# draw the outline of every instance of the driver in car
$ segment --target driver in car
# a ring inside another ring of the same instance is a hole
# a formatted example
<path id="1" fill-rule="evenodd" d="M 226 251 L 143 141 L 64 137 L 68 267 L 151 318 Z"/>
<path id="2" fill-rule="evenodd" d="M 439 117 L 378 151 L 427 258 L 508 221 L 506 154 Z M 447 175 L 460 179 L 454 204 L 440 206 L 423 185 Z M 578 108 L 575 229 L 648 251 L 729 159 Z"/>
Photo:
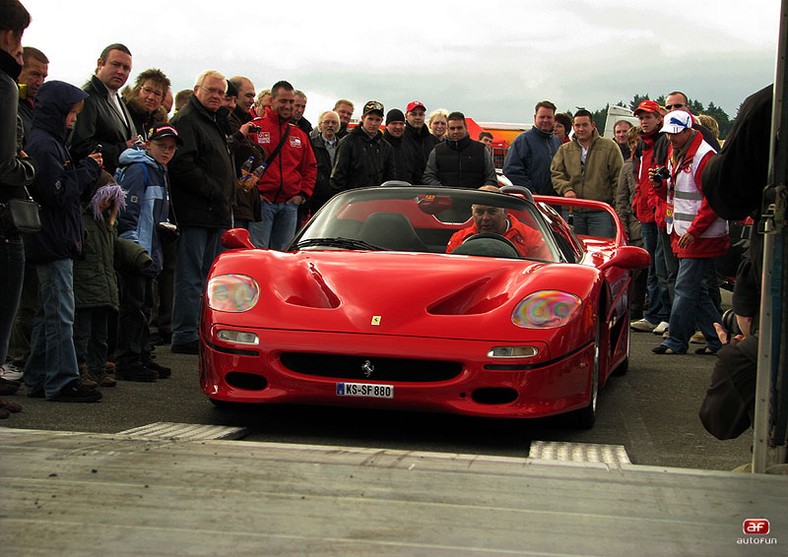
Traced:
<path id="1" fill-rule="evenodd" d="M 479 233 L 488 233 L 499 234 L 512 242 L 521 257 L 527 258 L 546 259 L 550 258 L 549 252 L 540 232 L 524 224 L 513 216 L 507 214 L 503 208 L 473 204 L 471 208 L 473 220 L 472 225 L 458 231 L 451 237 L 447 246 L 446 253 L 451 253 L 468 238 Z M 500 189 L 494 186 L 482 186 L 481 190 L 500 192 Z"/>

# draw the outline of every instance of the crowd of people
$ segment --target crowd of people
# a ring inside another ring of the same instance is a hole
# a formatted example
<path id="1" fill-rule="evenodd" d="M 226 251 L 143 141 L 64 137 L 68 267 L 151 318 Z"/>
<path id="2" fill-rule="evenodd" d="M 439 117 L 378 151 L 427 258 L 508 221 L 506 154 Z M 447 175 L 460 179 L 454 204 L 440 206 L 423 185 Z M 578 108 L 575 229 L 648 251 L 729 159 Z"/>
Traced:
<path id="1" fill-rule="evenodd" d="M 94 73 L 82 87 L 47 79 L 49 61 L 42 51 L 20 43 L 31 18 L 18 0 L 3 0 L 0 24 L 0 92 L 4 106 L 0 132 L 0 201 L 5 215 L 10 200 L 31 198 L 40 205 L 40 231 L 22 234 L 4 215 L 1 247 L 0 394 L 13 394 L 24 384 L 28 396 L 66 402 L 100 401 L 102 388 L 115 386 L 117 381 L 155 382 L 171 373 L 154 359 L 155 344 L 169 344 L 173 353 L 198 354 L 199 299 L 211 263 L 220 251 L 220 235 L 233 225 L 248 228 L 255 246 L 281 250 L 289 245 L 299 225 L 339 191 L 377 185 L 390 180 L 469 188 L 497 186 L 490 131 L 471 139 L 464 114 L 440 109 L 427 116 L 427 107 L 418 100 L 388 111 L 375 99 L 364 104 L 357 126 L 351 126 L 355 104 L 344 98 L 320 113 L 315 128 L 304 116 L 308 96 L 283 80 L 259 92 L 249 78 L 207 70 L 197 75 L 193 89 L 172 93 L 170 79 L 159 69 L 145 69 L 128 85 L 134 55 L 124 44 L 110 44 L 99 55 Z M 711 210 L 702 187 L 702 170 L 720 146 L 712 131 L 689 111 L 687 95 L 676 90 L 667 96 L 666 107 L 645 99 L 635 111 L 639 127 L 623 119 L 615 125 L 615 141 L 599 135 L 590 112 L 560 113 L 550 100 L 537 103 L 531 129 L 519 135 L 508 149 L 502 170 L 509 180 L 537 194 L 599 200 L 616 206 L 632 243 L 644 246 L 653 257 L 652 267 L 637 276 L 632 305 L 633 329 L 665 335 L 654 354 L 684 354 L 697 330 L 704 345 L 699 354 L 715 354 L 721 345 L 712 324 L 720 320 L 720 301 L 712 260 L 729 248 L 726 223 Z M 615 229 L 607 213 L 577 209 L 567 214 L 577 233 L 612 237 Z"/>

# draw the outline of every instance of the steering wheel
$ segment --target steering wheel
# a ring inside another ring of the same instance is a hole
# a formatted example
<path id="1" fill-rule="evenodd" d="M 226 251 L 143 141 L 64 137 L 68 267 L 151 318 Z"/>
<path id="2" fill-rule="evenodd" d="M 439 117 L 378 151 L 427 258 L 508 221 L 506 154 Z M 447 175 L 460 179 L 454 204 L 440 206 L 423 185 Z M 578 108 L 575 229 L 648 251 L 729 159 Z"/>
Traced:
<path id="1" fill-rule="evenodd" d="M 452 252 L 457 254 L 474 255 L 482 255 L 507 258 L 520 258 L 520 254 L 514 243 L 502 235 L 495 233 L 485 233 L 473 234 L 466 239 Z M 485 246 L 484 240 L 493 240 L 501 243 Z M 475 241 L 482 240 L 481 243 Z M 475 246 L 471 247 L 474 243 Z"/>

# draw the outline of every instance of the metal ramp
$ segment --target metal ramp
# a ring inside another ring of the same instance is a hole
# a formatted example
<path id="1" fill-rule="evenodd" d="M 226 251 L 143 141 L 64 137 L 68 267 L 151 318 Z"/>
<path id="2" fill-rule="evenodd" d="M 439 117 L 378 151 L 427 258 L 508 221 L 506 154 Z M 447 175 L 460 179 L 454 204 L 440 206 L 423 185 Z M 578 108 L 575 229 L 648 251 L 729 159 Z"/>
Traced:
<path id="1" fill-rule="evenodd" d="M 699 471 L 596 462 L 577 463 L 475 455 L 215 440 L 187 441 L 136 436 L 24 430 L 0 428 L 0 546 L 4 555 L 408 555 L 628 555 L 724 556 L 729 555 L 783 555 L 788 538 L 788 477 Z M 772 531 L 768 537 L 745 536 L 742 529 L 744 519 L 769 518 Z"/>

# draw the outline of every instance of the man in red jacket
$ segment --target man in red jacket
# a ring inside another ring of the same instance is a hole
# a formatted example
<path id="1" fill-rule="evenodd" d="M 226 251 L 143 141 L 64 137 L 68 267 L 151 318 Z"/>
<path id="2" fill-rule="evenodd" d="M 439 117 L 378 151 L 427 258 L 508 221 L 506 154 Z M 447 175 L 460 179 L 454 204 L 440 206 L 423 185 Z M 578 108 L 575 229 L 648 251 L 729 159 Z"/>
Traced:
<path id="1" fill-rule="evenodd" d="M 542 236 L 541 232 L 521 222 L 513 216 L 508 215 L 504 208 L 479 205 L 472 205 L 473 224 L 454 233 L 447 246 L 446 252 L 451 253 L 467 239 L 474 235 L 481 233 L 490 233 L 502 235 L 513 243 L 521 257 L 550 260 L 551 254 Z M 500 192 L 499 187 L 486 185 L 478 189 L 486 191 Z"/>
<path id="2" fill-rule="evenodd" d="M 298 215 L 298 207 L 310 197 L 314 188 L 317 172 L 317 164 L 308 136 L 299 128 L 291 124 L 295 99 L 294 87 L 286 81 L 279 81 L 271 88 L 272 104 L 265 108 L 264 116 L 253 119 L 253 125 L 261 127 L 259 132 L 251 134 L 250 139 L 268 153 L 267 168 L 257 185 L 260 196 L 262 221 L 249 223 L 249 229 L 253 243 L 258 247 L 285 250 L 295 235 Z"/>
<path id="3" fill-rule="evenodd" d="M 662 131 L 666 133 L 669 144 L 667 168 L 671 177 L 656 181 L 655 169 L 650 170 L 654 191 L 664 201 L 666 225 L 679 265 L 669 326 L 669 337 L 652 350 L 657 354 L 685 354 L 696 323 L 706 339 L 706 346 L 697 350 L 698 354 L 714 354 L 722 347 L 714 326 L 721 317 L 711 298 L 710 289 L 717 285 L 713 259 L 724 255 L 729 247 L 727 222 L 718 217 L 703 194 L 701 175 L 706 165 L 716 152 L 703 138 L 701 133 L 692 129 L 692 115 L 684 111 L 674 111 L 665 116 Z"/>
<path id="4" fill-rule="evenodd" d="M 668 287 L 667 270 L 662 245 L 659 241 L 659 230 L 655 218 L 655 206 L 649 201 L 653 192 L 648 170 L 661 164 L 654 159 L 656 142 L 665 141 L 660 130 L 662 126 L 661 106 L 653 100 L 643 100 L 633 112 L 638 117 L 642 131 L 641 142 L 636 151 L 639 155 L 640 164 L 635 170 L 637 182 L 633 202 L 633 212 L 640 222 L 644 246 L 653 258 L 649 268 L 647 285 L 648 303 L 643 319 L 632 322 L 631 326 L 633 330 L 662 334 L 667 327 L 670 315 L 671 300 Z"/>

